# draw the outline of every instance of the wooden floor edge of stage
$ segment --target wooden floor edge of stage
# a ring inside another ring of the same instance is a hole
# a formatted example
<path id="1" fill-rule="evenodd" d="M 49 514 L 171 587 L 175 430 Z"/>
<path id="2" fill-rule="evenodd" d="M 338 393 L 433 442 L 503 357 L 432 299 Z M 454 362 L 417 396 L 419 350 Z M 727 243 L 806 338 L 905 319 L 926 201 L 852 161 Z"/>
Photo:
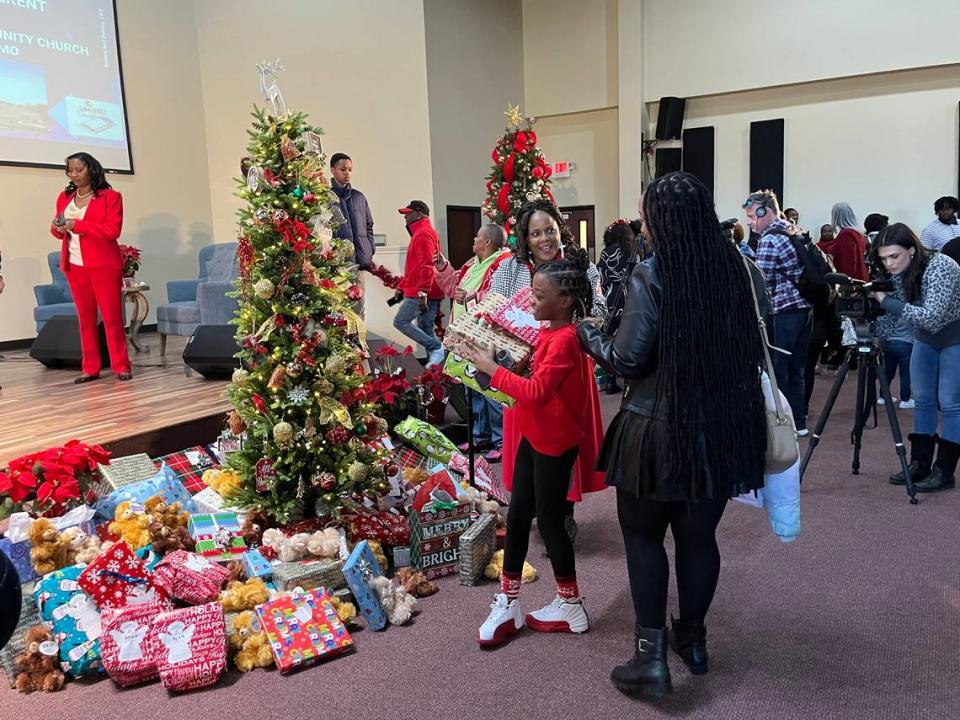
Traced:
<path id="1" fill-rule="evenodd" d="M 196 373 L 187 373 L 181 354 L 188 338 L 169 336 L 165 356 L 160 357 L 159 334 L 145 334 L 140 339 L 151 351 L 144 353 L 130 352 L 134 379 L 128 382 L 119 382 L 109 370 L 102 371 L 100 380 L 80 385 L 74 384 L 79 368 L 49 369 L 29 358 L 28 351 L 0 352 L 0 469 L 15 457 L 59 445 L 71 439 L 104 445 L 117 457 L 142 452 L 153 457 L 214 440 L 225 424 L 225 415 L 231 406 L 225 395 L 227 381 L 205 379 Z"/>

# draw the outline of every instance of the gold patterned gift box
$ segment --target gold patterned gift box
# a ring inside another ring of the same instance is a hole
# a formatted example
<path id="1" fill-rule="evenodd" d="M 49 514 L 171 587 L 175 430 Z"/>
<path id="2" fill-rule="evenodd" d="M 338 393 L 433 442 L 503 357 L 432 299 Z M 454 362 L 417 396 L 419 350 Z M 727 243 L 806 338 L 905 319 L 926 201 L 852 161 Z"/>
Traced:
<path id="1" fill-rule="evenodd" d="M 315 559 L 275 564 L 273 568 L 273 581 L 278 590 L 287 591 L 299 587 L 306 591 L 319 587 L 326 587 L 331 593 L 336 589 L 346 587 L 346 581 L 342 572 L 343 562 L 339 560 L 330 560 Z"/>

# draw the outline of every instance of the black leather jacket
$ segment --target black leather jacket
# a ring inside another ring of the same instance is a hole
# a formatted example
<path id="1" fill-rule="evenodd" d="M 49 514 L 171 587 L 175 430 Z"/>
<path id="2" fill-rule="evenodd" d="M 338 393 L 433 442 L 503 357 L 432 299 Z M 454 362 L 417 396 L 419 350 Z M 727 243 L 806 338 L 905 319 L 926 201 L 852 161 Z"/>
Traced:
<path id="1" fill-rule="evenodd" d="M 627 283 L 624 310 L 616 337 L 607 336 L 593 324 L 581 323 L 578 328 L 578 335 L 582 346 L 607 372 L 624 378 L 628 382 L 620 408 L 650 417 L 666 420 L 666 407 L 657 396 L 659 315 L 662 293 L 654 256 L 636 266 Z M 748 263 L 761 312 L 765 317 L 770 337 L 772 337 L 773 319 L 772 307 L 767 295 L 763 275 L 755 265 Z"/>

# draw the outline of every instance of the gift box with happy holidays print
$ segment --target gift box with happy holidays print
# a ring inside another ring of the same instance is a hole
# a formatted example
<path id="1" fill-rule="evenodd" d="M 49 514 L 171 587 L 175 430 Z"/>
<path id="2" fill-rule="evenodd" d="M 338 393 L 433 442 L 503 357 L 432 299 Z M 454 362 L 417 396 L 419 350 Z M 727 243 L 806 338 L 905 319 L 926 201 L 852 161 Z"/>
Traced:
<path id="1" fill-rule="evenodd" d="M 214 561 L 225 561 L 233 559 L 239 560 L 246 551 L 246 545 L 241 534 L 241 525 L 236 513 L 226 511 L 206 514 L 193 514 L 188 521 L 188 530 L 196 543 L 195 553 Z"/>

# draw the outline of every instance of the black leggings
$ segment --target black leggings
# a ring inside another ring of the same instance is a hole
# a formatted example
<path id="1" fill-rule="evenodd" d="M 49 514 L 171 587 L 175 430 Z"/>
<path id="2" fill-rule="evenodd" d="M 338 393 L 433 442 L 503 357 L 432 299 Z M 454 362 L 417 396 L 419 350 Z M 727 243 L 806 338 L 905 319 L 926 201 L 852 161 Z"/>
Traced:
<path id="1" fill-rule="evenodd" d="M 663 544 L 667 527 L 671 528 L 675 544 L 675 567 L 679 600 L 679 620 L 695 622 L 704 621 L 717 585 L 720 569 L 720 557 L 715 532 L 726 505 L 726 499 L 695 502 L 659 502 L 638 498 L 631 493 L 617 489 L 618 515 L 625 546 L 631 592 L 638 626 L 648 628 L 665 628 L 669 577 L 668 558 Z"/>
<path id="2" fill-rule="evenodd" d="M 513 471 L 513 486 L 507 517 L 507 529 L 504 554 L 504 571 L 520 574 L 528 550 L 532 521 L 536 517 L 539 531 L 549 554 L 555 577 L 565 578 L 575 576 L 575 563 L 573 547 L 564 525 L 564 518 L 567 513 L 567 496 L 570 486 L 572 470 L 579 448 L 575 446 L 560 456 L 548 456 L 534 450 L 526 438 L 522 438 L 518 448 Z"/>

